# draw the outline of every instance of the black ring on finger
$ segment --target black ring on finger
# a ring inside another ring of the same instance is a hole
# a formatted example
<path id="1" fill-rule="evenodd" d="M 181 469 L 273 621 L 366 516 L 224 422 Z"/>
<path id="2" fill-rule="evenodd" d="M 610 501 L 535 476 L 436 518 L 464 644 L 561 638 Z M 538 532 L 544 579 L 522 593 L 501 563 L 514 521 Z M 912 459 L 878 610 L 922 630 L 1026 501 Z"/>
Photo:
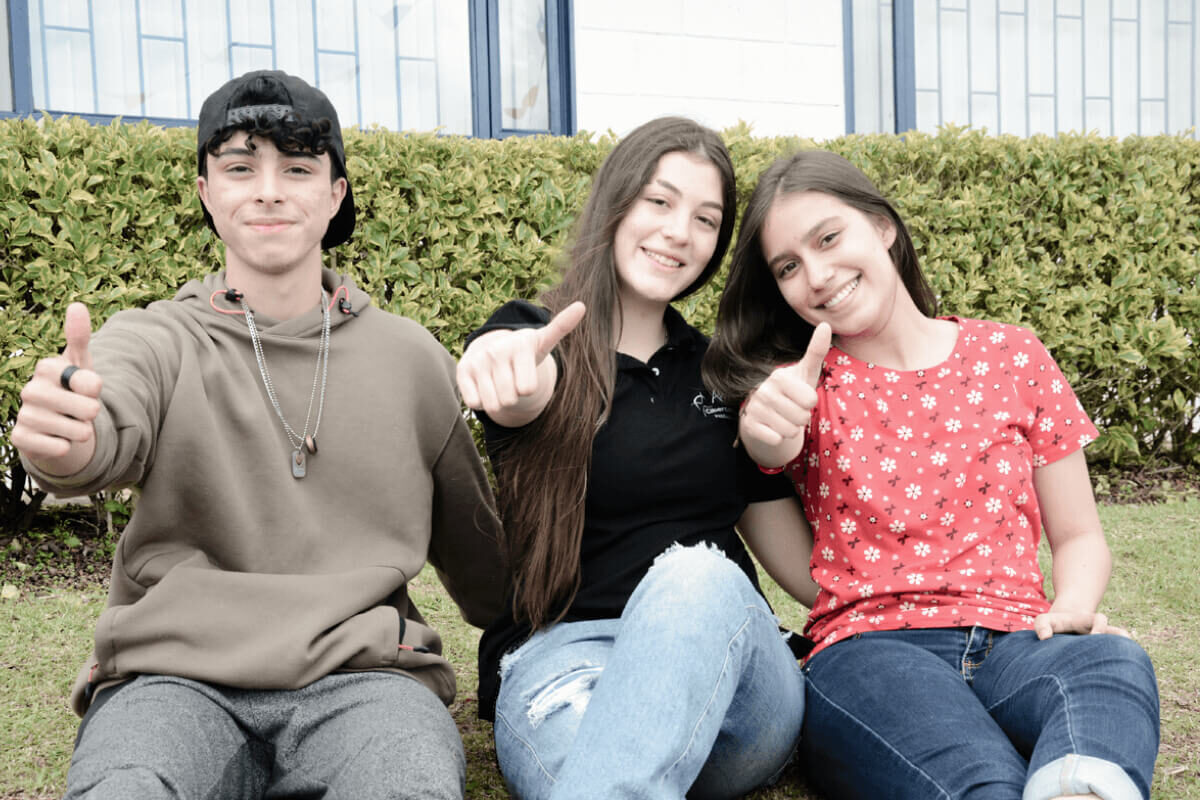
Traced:
<path id="1" fill-rule="evenodd" d="M 68 365 L 62 372 L 60 376 L 60 382 L 64 389 L 71 391 L 70 380 L 74 373 L 81 369 L 75 365 Z"/>

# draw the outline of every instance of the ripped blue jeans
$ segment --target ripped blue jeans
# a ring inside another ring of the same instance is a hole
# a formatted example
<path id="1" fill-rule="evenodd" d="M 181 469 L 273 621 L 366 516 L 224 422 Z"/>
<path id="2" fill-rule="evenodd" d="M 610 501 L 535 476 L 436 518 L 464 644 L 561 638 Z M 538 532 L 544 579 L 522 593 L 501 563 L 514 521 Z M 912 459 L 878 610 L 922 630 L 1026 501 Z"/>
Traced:
<path id="1" fill-rule="evenodd" d="M 620 619 L 560 623 L 538 633 L 504 660 L 494 729 L 498 762 L 513 794 L 519 798 L 727 798 L 739 796 L 777 776 L 793 753 L 803 716 L 804 684 L 799 667 L 779 632 L 776 619 L 740 568 L 716 551 L 702 546 L 670 549 L 656 561 L 631 596 Z"/>

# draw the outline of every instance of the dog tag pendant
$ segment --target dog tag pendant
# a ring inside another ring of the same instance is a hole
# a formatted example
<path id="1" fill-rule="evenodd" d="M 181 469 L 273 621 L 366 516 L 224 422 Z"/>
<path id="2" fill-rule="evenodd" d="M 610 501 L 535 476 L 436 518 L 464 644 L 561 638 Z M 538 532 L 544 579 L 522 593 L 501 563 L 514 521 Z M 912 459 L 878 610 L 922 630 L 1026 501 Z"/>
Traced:
<path id="1" fill-rule="evenodd" d="M 306 459 L 303 447 L 294 450 L 291 457 L 291 466 L 293 477 L 297 479 L 305 478 L 306 472 Z"/>

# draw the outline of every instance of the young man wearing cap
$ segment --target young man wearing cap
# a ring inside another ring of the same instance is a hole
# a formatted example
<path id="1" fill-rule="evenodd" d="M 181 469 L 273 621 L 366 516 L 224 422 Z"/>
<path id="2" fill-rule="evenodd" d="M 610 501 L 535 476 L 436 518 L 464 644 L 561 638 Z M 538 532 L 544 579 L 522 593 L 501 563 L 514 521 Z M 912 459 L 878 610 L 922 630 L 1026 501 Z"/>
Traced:
<path id="1" fill-rule="evenodd" d="M 461 740 L 447 709 L 455 693 L 455 674 L 441 654 L 441 641 L 409 599 L 406 586 L 429 558 L 468 621 L 483 627 L 501 610 L 503 588 L 495 541 L 498 530 L 490 490 L 456 396 L 453 359 L 423 327 L 373 307 L 349 279 L 322 268 L 321 249 L 339 245 L 352 234 L 355 212 L 336 112 L 324 94 L 299 79 L 279 72 L 255 72 L 228 82 L 203 103 L 198 128 L 198 190 L 206 218 L 225 244 L 225 270 L 185 285 L 173 300 L 115 314 L 93 338 L 86 308 L 76 303 L 67 310 L 65 354 L 42 360 L 25 390 L 12 438 L 30 472 L 49 490 L 78 495 L 111 486 L 138 485 L 142 493 L 115 555 L 107 608 L 98 620 L 94 649 L 72 691 L 73 707 L 84 716 L 68 776 L 67 797 L 211 797 L 310 796 L 424 798 L 463 796 L 464 764 Z"/>

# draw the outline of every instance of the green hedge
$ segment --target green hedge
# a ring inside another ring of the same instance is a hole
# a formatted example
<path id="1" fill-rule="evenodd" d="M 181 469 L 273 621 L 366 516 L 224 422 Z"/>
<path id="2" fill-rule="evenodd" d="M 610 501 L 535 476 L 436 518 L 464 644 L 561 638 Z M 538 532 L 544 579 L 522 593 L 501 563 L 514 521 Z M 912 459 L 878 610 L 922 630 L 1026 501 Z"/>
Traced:
<path id="1" fill-rule="evenodd" d="M 1088 451 L 1092 459 L 1135 464 L 1161 458 L 1191 467 L 1200 466 L 1200 437 L 1196 432 L 1200 369 L 1193 344 L 1200 327 L 1200 142 L 1170 137 L 1107 139 L 1091 136 L 1020 139 L 949 128 L 934 136 L 849 136 L 820 145 L 845 155 L 870 174 L 905 216 L 944 311 L 1029 325 L 1045 340 L 1104 434 Z M 0 351 L 0 471 L 22 484 L 8 440 L 23 386 L 37 358 L 62 348 L 61 313 L 68 301 L 84 300 L 98 321 L 119 309 L 170 296 L 185 280 L 205 274 L 220 263 L 220 247 L 203 222 L 195 192 L 194 130 L 119 125 L 95 127 L 77 119 L 0 120 Z M 336 268 L 350 272 L 381 306 L 419 320 L 457 354 L 465 334 L 506 298 L 531 296 L 554 280 L 555 261 L 611 137 L 521 138 L 492 141 L 374 131 L 347 131 L 346 144 L 360 218 L 355 237 L 336 252 Z M 755 138 L 743 126 L 724 133 L 738 169 L 739 192 L 746 198 L 758 174 L 776 157 L 811 141 Z M 720 279 L 682 309 L 701 329 L 711 329 Z"/>

